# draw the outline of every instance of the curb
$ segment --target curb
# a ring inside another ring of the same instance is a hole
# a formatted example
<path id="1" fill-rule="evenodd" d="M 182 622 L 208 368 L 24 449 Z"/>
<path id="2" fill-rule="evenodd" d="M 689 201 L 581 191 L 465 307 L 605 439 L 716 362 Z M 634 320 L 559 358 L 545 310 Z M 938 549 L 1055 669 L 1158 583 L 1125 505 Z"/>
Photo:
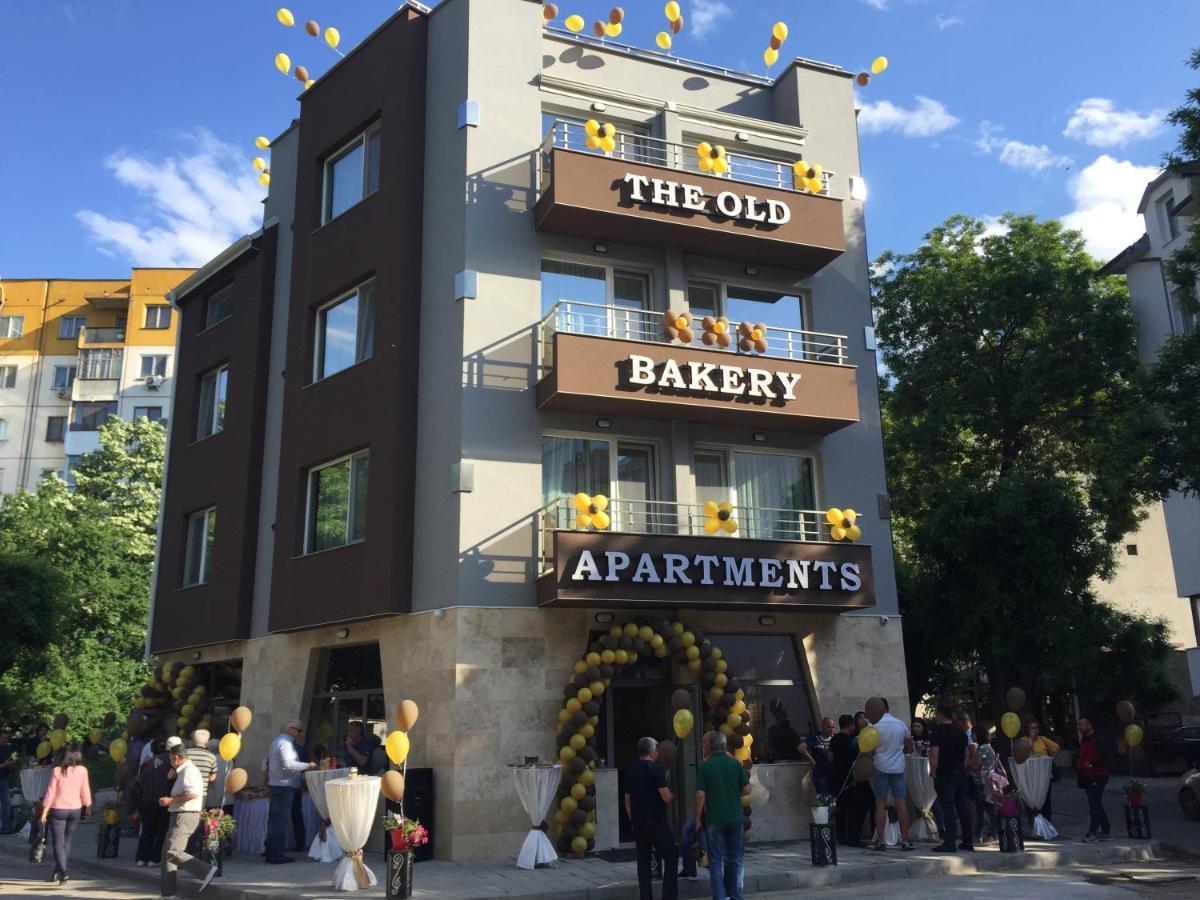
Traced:
<path id="1" fill-rule="evenodd" d="M 879 865 L 808 867 L 787 872 L 747 874 L 744 883 L 744 894 L 802 890 L 853 884 L 992 872 L 1048 869 L 1079 865 L 1111 865 L 1154 860 L 1164 856 L 1164 847 L 1158 840 L 1136 845 L 1092 845 L 1037 848 L 1014 854 L 987 852 L 973 855 L 961 854 L 936 858 L 898 858 Z M 628 881 L 585 889 L 559 892 L 503 895 L 505 900 L 639 900 L 637 882 Z M 72 867 L 81 873 L 157 889 L 159 881 L 157 870 L 127 869 L 89 860 L 72 860 Z M 222 884 L 217 879 L 203 894 L 204 900 L 283 900 L 296 897 L 294 890 L 258 889 Z M 704 878 L 696 882 L 679 881 L 679 897 L 683 900 L 710 897 L 708 881 Z M 180 879 L 181 896 L 197 897 L 194 884 L 185 876 Z M 0 856 L 15 856 L 8 845 L 0 845 Z M 477 900 L 494 900 L 494 893 L 478 894 Z"/>

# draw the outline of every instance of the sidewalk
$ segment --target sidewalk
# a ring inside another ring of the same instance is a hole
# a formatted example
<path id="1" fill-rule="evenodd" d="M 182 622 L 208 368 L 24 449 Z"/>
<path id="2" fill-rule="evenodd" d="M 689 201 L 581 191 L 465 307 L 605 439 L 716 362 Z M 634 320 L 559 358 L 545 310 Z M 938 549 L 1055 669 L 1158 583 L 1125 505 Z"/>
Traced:
<path id="1" fill-rule="evenodd" d="M 948 857 L 930 853 L 931 843 L 909 853 L 840 849 L 838 867 L 812 868 L 807 842 L 778 845 L 750 845 L 746 859 L 745 892 L 787 891 L 857 883 L 990 871 L 1048 868 L 1078 864 L 1109 865 L 1153 859 L 1162 853 L 1158 843 L 1116 839 L 1110 843 L 1084 844 L 1077 841 L 1029 842 L 1024 854 L 1002 854 L 994 847 Z M 435 860 L 416 865 L 413 896 L 449 900 L 479 900 L 501 897 L 511 900 L 638 900 L 635 863 L 610 863 L 590 858 L 561 861 L 555 869 L 519 870 L 513 860 L 459 863 Z M 273 900 L 277 898 L 325 898 L 340 896 L 329 888 L 334 865 L 299 860 L 288 866 L 267 866 L 258 859 L 239 856 L 225 862 L 224 874 L 202 896 L 207 900 Z M 135 840 L 122 839 L 120 860 L 95 859 L 95 825 L 85 822 L 76 832 L 71 865 L 80 873 L 137 884 L 141 890 L 158 890 L 158 869 L 135 868 L 132 861 Z M 381 884 L 354 896 L 368 898 L 383 897 L 384 862 L 377 854 L 367 860 Z M 680 898 L 710 897 L 707 877 L 694 882 L 680 881 Z M 0 856 L 27 854 L 27 842 L 13 836 L 0 837 Z M 195 882 L 180 876 L 181 896 L 195 897 Z"/>

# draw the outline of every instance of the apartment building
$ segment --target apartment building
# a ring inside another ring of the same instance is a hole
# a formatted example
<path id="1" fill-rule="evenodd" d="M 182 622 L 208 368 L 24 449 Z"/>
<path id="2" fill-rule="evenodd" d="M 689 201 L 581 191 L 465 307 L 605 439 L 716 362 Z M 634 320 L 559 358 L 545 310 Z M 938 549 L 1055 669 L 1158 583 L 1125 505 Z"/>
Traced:
<path id="1" fill-rule="evenodd" d="M 675 782 L 688 797 L 702 733 L 719 711 L 742 719 L 727 726 L 756 784 L 755 840 L 806 835 L 809 810 L 799 801 L 804 770 L 780 737 L 884 694 L 901 711 L 907 703 L 882 447 L 852 71 L 795 59 L 773 80 L 542 26 L 542 4 L 521 0 L 445 0 L 432 11 L 409 2 L 301 96 L 299 119 L 273 142 L 263 229 L 239 241 L 173 291 L 181 332 L 149 649 L 163 660 L 242 665 L 242 701 L 256 712 L 243 752 L 253 762 L 287 719 L 303 718 L 311 751 L 335 747 L 350 720 L 382 734 L 398 701 L 411 697 L 421 708 L 408 765 L 434 772 L 434 853 L 453 859 L 513 856 L 526 833 L 508 764 L 567 756 L 563 699 L 597 668 L 602 688 L 584 707 L 588 740 L 567 771 L 587 771 L 589 847 L 613 847 L 629 841 L 618 775 L 642 735 L 670 736 L 673 692 L 688 690 L 698 726 L 681 744 Z M 816 184 L 796 180 L 798 160 L 823 167 Z M 722 166 L 700 165 L 701 143 L 721 148 Z"/>
<path id="2" fill-rule="evenodd" d="M 41 478 L 54 474 L 69 479 L 70 468 L 81 455 L 98 448 L 98 430 L 110 417 L 161 419 L 169 414 L 174 381 L 175 316 L 165 294 L 193 270 L 136 268 L 128 279 L 0 279 L 0 493 L 34 489 Z"/>

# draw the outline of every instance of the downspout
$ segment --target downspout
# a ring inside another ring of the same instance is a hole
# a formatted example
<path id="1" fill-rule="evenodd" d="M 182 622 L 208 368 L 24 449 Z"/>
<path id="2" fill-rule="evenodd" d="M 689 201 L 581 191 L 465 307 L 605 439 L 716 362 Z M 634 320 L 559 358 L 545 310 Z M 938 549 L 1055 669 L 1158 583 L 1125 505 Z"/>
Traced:
<path id="1" fill-rule="evenodd" d="M 49 278 L 45 282 L 39 340 L 36 348 L 33 366 L 34 371 L 31 379 L 25 407 L 25 422 L 23 427 L 21 460 L 18 472 L 18 487 L 23 488 L 27 482 L 31 459 L 33 437 L 35 433 L 37 404 L 44 365 L 44 345 L 46 338 L 46 322 L 48 311 Z"/>

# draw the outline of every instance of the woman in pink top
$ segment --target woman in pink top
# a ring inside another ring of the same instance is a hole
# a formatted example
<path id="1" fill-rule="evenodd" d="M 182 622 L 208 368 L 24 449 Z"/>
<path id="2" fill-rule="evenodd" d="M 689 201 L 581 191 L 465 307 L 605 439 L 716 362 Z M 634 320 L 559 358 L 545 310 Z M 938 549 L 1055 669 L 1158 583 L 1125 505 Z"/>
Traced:
<path id="1" fill-rule="evenodd" d="M 68 880 L 67 868 L 72 835 L 81 818 L 87 818 L 90 814 L 92 799 L 87 768 L 81 764 L 82 755 L 79 743 L 72 743 L 66 747 L 61 764 L 55 768 L 43 799 L 41 821 L 44 828 L 49 819 L 55 860 L 55 869 L 51 879 L 63 884 Z"/>

